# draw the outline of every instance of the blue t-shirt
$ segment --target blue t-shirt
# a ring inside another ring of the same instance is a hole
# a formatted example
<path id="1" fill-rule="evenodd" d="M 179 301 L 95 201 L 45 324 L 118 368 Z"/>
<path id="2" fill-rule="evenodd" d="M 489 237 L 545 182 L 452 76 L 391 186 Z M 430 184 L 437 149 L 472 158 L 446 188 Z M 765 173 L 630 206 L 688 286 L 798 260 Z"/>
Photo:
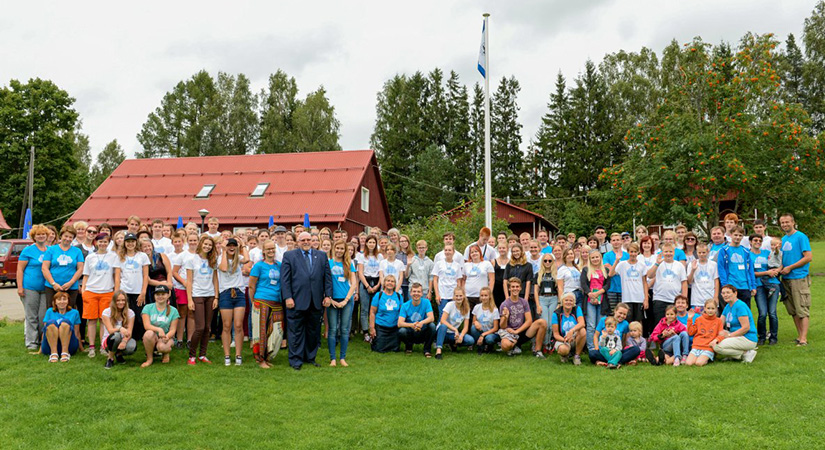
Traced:
<path id="1" fill-rule="evenodd" d="M 401 307 L 399 317 L 403 317 L 407 323 L 414 323 L 426 319 L 428 313 L 432 313 L 433 311 L 431 304 L 426 298 L 422 298 L 418 306 L 413 305 L 411 300 L 404 303 Z"/>
<path id="2" fill-rule="evenodd" d="M 727 246 L 718 253 L 717 258 L 717 267 L 720 281 L 720 285 L 731 284 L 737 289 L 746 290 L 752 290 L 756 288 L 753 264 L 750 251 L 741 246 Z"/>
<path id="3" fill-rule="evenodd" d="M 345 299 L 350 289 L 350 280 L 346 278 L 344 268 L 342 262 L 336 262 L 332 259 L 329 259 L 329 265 L 331 270 L 333 287 L 333 293 L 332 298 L 338 300 Z M 350 267 L 350 273 L 355 273 L 356 271 L 355 264 L 351 262 Z"/>
<path id="4" fill-rule="evenodd" d="M 397 324 L 402 302 L 400 294 L 396 292 L 391 295 L 387 295 L 384 291 L 379 291 L 374 296 L 371 303 L 371 307 L 377 307 L 375 322 L 378 325 L 385 327 L 397 327 Z"/>
<path id="5" fill-rule="evenodd" d="M 793 234 L 782 237 L 782 266 L 786 267 L 796 263 L 803 257 L 803 252 L 811 250 L 810 242 L 807 236 L 802 232 L 797 230 Z M 786 279 L 798 279 L 807 277 L 809 273 L 809 262 L 804 265 L 792 270 L 787 274 L 782 277 Z"/>
<path id="6" fill-rule="evenodd" d="M 46 283 L 42 273 L 42 262 L 44 261 L 46 251 L 40 251 L 34 243 L 24 248 L 19 257 L 19 261 L 26 261 L 27 264 L 24 270 L 23 288 L 28 290 L 39 291 L 43 291 Z"/>
<path id="7" fill-rule="evenodd" d="M 616 328 L 616 332 L 619 336 L 620 339 L 622 339 L 624 334 L 629 331 L 629 323 L 625 320 L 619 323 L 618 323 Z M 603 316 L 600 320 L 595 330 L 601 332 L 605 329 L 605 321 L 608 316 Z"/>
<path id="8" fill-rule="evenodd" d="M 574 328 L 578 323 L 578 318 L 583 316 L 583 313 L 581 307 L 577 306 L 573 314 L 567 315 L 562 312 L 561 316 L 562 322 L 560 325 L 558 322 L 558 314 L 554 313 L 552 315 L 551 321 L 551 325 L 559 325 L 559 333 L 563 336 L 570 330 Z"/>
<path id="9" fill-rule="evenodd" d="M 757 331 L 751 310 L 748 307 L 743 301 L 739 300 L 725 306 L 722 315 L 730 332 L 734 332 L 740 329 L 741 325 L 739 321 L 739 317 L 747 316 L 749 323 L 749 331 L 743 336 L 750 340 L 757 343 Z"/>
<path id="10" fill-rule="evenodd" d="M 751 257 L 753 261 L 754 272 L 764 272 L 770 269 L 768 265 L 768 260 L 771 252 L 768 250 L 761 250 L 759 254 L 751 253 Z M 773 284 L 777 285 L 780 284 L 778 277 L 767 277 L 764 283 L 769 284 Z"/>
<path id="11" fill-rule="evenodd" d="M 553 248 L 551 245 L 549 245 L 541 249 L 540 254 L 552 254 Z"/>
<path id="12" fill-rule="evenodd" d="M 710 245 L 709 255 L 709 259 L 714 261 L 718 261 L 718 260 L 717 256 L 719 251 L 727 246 L 727 242 L 724 242 L 720 244 L 717 244 L 712 242 L 708 245 Z"/>
<path id="13" fill-rule="evenodd" d="M 50 272 L 55 282 L 61 285 L 67 283 L 74 275 L 77 270 L 77 263 L 85 261 L 80 249 L 76 247 L 71 247 L 65 251 L 61 249 L 59 245 L 53 245 L 46 250 L 43 261 L 50 261 Z M 70 289 L 78 289 L 79 285 L 79 280 L 75 282 Z"/>
<path id="14" fill-rule="evenodd" d="M 80 316 L 77 310 L 75 309 L 68 310 L 66 313 L 62 314 L 53 310 L 55 308 L 49 307 L 46 312 L 44 319 L 44 323 L 47 323 L 51 321 L 56 321 L 59 326 L 63 322 L 67 322 L 72 327 L 79 325 L 81 321 Z"/>
<path id="15" fill-rule="evenodd" d="M 627 252 L 623 251 L 619 260 L 620 261 L 616 261 L 616 256 L 615 252 L 611 249 L 610 251 L 604 254 L 603 261 L 604 264 L 609 264 L 614 267 L 618 262 L 628 260 L 629 256 Z M 622 293 L 621 284 L 621 277 L 617 274 L 610 278 L 610 286 L 607 292 L 618 293 Z"/>
<path id="16" fill-rule="evenodd" d="M 678 248 L 674 248 L 674 261 L 686 261 L 687 259 L 686 255 L 683 249 Z"/>
<path id="17" fill-rule="evenodd" d="M 255 285 L 255 298 L 262 300 L 281 302 L 281 287 L 280 283 L 281 275 L 280 270 L 281 264 L 277 261 L 273 264 L 269 264 L 264 261 L 258 261 L 253 267 L 250 272 L 250 277 L 257 277 L 257 282 Z"/>

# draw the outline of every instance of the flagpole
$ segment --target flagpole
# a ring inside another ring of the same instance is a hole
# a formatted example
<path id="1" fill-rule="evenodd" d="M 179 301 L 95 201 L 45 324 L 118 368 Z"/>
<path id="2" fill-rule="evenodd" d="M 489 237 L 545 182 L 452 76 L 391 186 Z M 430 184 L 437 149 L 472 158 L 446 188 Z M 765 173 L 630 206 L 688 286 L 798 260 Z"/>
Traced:
<path id="1" fill-rule="evenodd" d="M 492 229 L 492 211 L 491 188 L 491 161 L 490 138 L 490 103 L 489 84 L 490 76 L 489 53 L 489 13 L 483 13 L 484 20 L 485 64 L 485 153 L 485 216 L 485 223 L 486 227 Z"/>

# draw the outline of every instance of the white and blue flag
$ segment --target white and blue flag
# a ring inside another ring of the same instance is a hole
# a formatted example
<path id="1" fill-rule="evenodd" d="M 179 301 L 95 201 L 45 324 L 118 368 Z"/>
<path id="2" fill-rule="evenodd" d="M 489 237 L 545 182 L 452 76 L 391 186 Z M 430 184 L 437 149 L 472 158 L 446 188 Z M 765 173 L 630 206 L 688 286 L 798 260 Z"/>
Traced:
<path id="1" fill-rule="evenodd" d="M 486 20 L 483 24 L 482 32 L 482 36 L 479 53 L 478 62 L 478 70 L 486 79 L 486 59 L 487 45 L 486 24 Z"/>

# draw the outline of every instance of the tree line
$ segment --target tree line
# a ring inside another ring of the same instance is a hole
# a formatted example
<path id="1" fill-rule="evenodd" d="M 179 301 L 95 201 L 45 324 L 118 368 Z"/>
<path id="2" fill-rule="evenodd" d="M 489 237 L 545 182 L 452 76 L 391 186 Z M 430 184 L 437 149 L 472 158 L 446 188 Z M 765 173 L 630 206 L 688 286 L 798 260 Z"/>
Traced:
<path id="1" fill-rule="evenodd" d="M 540 212 L 564 230 L 582 234 L 605 222 L 628 230 L 634 219 L 643 223 L 685 223 L 696 228 L 717 221 L 723 204 L 744 211 L 793 210 L 802 226 L 824 215 L 822 155 L 825 126 L 825 2 L 819 1 L 804 23 L 801 44 L 790 34 L 781 43 L 776 36 L 747 34 L 737 43 L 708 44 L 699 38 L 681 45 L 674 40 L 659 53 L 649 48 L 611 53 L 598 62 L 588 60 L 579 74 L 570 81 L 560 73 L 548 81 L 548 104 L 537 133 L 524 143 L 518 105 L 520 85 L 515 76 L 501 77 L 491 97 L 491 143 L 493 194 Z M 398 74 L 385 82 L 376 97 L 376 121 L 369 141 L 377 155 L 393 219 L 398 224 L 422 222 L 483 193 L 484 95 L 479 83 L 468 86 L 454 73 L 435 68 L 428 73 Z M 245 74 L 199 72 L 173 86 L 148 115 L 137 136 L 142 149 L 135 155 L 140 158 L 173 157 L 340 150 L 340 123 L 322 85 L 300 98 L 296 79 L 279 70 L 269 76 L 267 86 L 255 94 Z M 94 160 L 72 97 L 49 80 L 33 79 L 25 83 L 13 80 L 0 91 L 0 207 L 13 227 L 21 222 L 30 145 L 36 146 L 34 222 L 50 220 L 73 212 L 126 157 L 116 139 L 107 144 Z"/>

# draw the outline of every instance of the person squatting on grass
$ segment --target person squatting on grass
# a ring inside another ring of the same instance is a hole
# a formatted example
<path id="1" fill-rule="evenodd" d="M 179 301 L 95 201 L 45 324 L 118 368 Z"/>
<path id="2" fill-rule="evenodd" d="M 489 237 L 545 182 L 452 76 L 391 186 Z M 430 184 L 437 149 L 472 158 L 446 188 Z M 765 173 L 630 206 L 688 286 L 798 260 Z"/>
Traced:
<path id="1" fill-rule="evenodd" d="M 431 356 L 433 340 L 440 360 L 444 346 L 475 346 L 479 354 L 492 352 L 498 344 L 506 355 L 517 355 L 528 340 L 537 359 L 557 350 L 561 361 L 579 365 L 585 348 L 592 363 L 616 368 L 647 359 L 655 364 L 702 366 L 718 358 L 752 362 L 758 346 L 778 343 L 776 304 L 780 295 L 795 323 L 797 346 L 806 346 L 810 309 L 810 241 L 797 228 L 792 214 L 782 214 L 778 222 L 785 237 L 770 238 L 762 221 L 757 220 L 748 239 L 737 215 L 728 213 L 724 226 L 710 228 L 709 243 L 683 225 L 660 233 L 637 227 L 636 243 L 628 232 L 609 234 L 599 226 L 591 237 L 560 233 L 554 238 L 541 229 L 537 241 L 528 233 L 491 232 L 486 229 L 459 254 L 454 231 L 443 232 L 444 250 L 429 259 L 427 241 L 416 241 L 417 254 L 412 254 L 409 237 L 393 229 L 386 235 L 375 227 L 348 240 L 344 230 L 292 228 L 302 233 L 300 244 L 308 256 L 324 250 L 329 263 L 316 265 L 334 274 L 325 303 L 330 366 L 345 366 L 352 321 L 359 321 L 375 352 L 398 351 L 402 341 L 408 354 L 419 343 L 425 356 Z M 236 366 L 242 362 L 246 333 L 258 366 L 268 369 L 284 340 L 284 315 L 281 264 L 284 253 L 296 249 L 296 235 L 281 225 L 259 230 L 222 231 L 218 219 L 209 220 L 210 232 L 200 235 L 194 223 L 179 231 L 157 219 L 149 225 L 130 215 L 126 230 L 115 230 L 108 224 L 67 223 L 59 232 L 52 226 L 34 225 L 29 236 L 35 242 L 21 251 L 17 272 L 18 292 L 26 311 L 25 347 L 46 353 L 51 361 L 66 361 L 88 341 L 89 359 L 105 352 L 107 369 L 135 351 L 138 342 L 143 342 L 148 367 L 158 355 L 167 361 L 173 348 L 189 347 L 188 364 L 206 363 L 210 329 L 222 322 L 225 363 L 234 344 Z M 755 322 L 748 302 L 755 296 L 760 319 Z M 306 355 L 315 354 L 320 344 L 304 348 Z M 246 308 L 250 308 L 248 332 L 244 327 Z M 220 320 L 211 317 L 220 304 Z M 409 290 L 401 283 L 409 277 Z"/>

